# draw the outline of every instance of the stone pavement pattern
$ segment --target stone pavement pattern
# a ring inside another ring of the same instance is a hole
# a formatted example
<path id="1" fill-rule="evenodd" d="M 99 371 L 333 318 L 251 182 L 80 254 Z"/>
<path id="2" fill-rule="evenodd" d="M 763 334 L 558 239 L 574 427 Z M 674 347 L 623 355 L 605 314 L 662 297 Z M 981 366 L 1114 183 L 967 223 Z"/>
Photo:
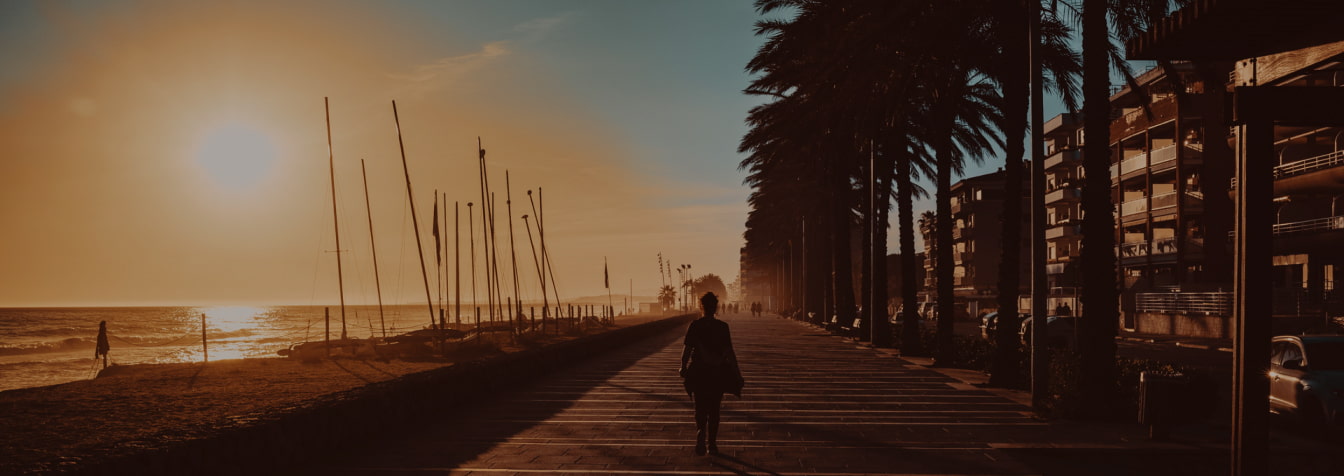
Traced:
<path id="1" fill-rule="evenodd" d="M 681 334 L 671 333 L 627 346 L 460 412 L 447 421 L 426 421 L 423 430 L 397 441 L 381 441 L 316 470 L 323 474 L 518 474 L 541 473 L 630 474 L 1040 474 L 1044 467 L 1033 451 L 1067 452 L 1071 449 L 1120 453 L 1134 436 L 1078 425 L 1050 424 L 1034 419 L 1026 405 L 784 318 L 727 315 L 747 385 L 743 398 L 725 397 L 719 457 L 693 456 L 694 432 L 691 404 L 676 373 L 681 349 Z M 1089 455 L 1074 453 L 1075 464 L 1089 465 Z M 1204 451 L 1211 460 L 1223 460 L 1222 452 Z"/>

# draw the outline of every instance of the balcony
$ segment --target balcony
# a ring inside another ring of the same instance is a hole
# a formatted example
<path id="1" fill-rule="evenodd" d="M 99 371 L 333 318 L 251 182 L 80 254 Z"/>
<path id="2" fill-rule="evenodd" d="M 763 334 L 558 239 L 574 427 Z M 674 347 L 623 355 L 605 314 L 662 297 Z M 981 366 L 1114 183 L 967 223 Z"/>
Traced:
<path id="1" fill-rule="evenodd" d="M 1275 180 L 1279 179 L 1308 173 L 1320 170 L 1337 167 L 1344 165 L 1344 150 L 1338 150 L 1326 154 L 1284 164 L 1274 167 L 1274 174 Z"/>
<path id="2" fill-rule="evenodd" d="M 1177 156 L 1177 146 L 1174 144 L 1152 150 L 1149 154 L 1151 167 L 1156 168 L 1161 165 L 1170 162 L 1174 162 Z"/>
<path id="3" fill-rule="evenodd" d="M 1152 240 L 1151 255 L 1162 255 L 1175 254 L 1178 249 L 1178 242 L 1177 238 L 1172 237 L 1162 238 Z"/>
<path id="4" fill-rule="evenodd" d="M 1138 133 L 1154 125 L 1166 122 L 1174 118 L 1178 109 L 1176 98 L 1172 95 L 1154 102 L 1149 105 L 1151 117 L 1140 108 L 1112 121 L 1110 128 L 1110 136 L 1112 141 L 1123 139 Z"/>
<path id="5" fill-rule="evenodd" d="M 1123 243 L 1117 246 L 1117 255 L 1122 258 L 1141 258 L 1149 255 L 1150 247 L 1149 242 L 1143 242 Z"/>
<path id="6" fill-rule="evenodd" d="M 1273 235 L 1286 235 L 1302 233 L 1308 233 L 1338 230 L 1344 230 L 1344 216 L 1331 216 L 1322 218 L 1293 222 L 1277 224 L 1273 225 Z"/>
<path id="7" fill-rule="evenodd" d="M 1064 224 L 1047 228 L 1045 232 L 1045 239 L 1050 240 L 1079 235 L 1081 226 L 1079 225 Z"/>
<path id="8" fill-rule="evenodd" d="M 1120 213 L 1121 217 L 1148 212 L 1148 202 L 1146 197 L 1124 202 L 1120 205 Z"/>
<path id="9" fill-rule="evenodd" d="M 1121 161 L 1119 171 L 1122 177 L 1129 174 L 1145 170 L 1148 166 L 1148 154 L 1144 153 Z"/>
<path id="10" fill-rule="evenodd" d="M 1070 201 L 1077 201 L 1081 199 L 1081 189 L 1072 187 L 1063 187 L 1047 193 L 1044 198 L 1045 204 L 1050 204 L 1067 200 Z"/>
<path id="11" fill-rule="evenodd" d="M 1069 163 L 1075 163 L 1081 161 L 1082 157 L 1082 150 L 1076 149 L 1067 149 L 1058 151 L 1048 156 L 1043 164 L 1044 170 L 1049 170 L 1062 164 Z"/>

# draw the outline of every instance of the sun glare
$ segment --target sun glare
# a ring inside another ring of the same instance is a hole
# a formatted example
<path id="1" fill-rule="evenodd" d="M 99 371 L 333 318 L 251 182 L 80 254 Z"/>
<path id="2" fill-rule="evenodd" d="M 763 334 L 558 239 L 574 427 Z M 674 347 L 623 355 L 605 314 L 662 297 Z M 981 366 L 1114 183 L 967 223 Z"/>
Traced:
<path id="1" fill-rule="evenodd" d="M 208 327 L 225 332 L 235 332 L 259 325 L 257 318 L 265 313 L 265 309 L 256 307 L 240 306 L 225 306 L 200 309 L 199 312 L 206 315 Z"/>
<path id="2" fill-rule="evenodd" d="M 232 123 L 211 130 L 204 138 L 197 151 L 196 158 L 211 180 L 224 187 L 238 189 L 254 187 L 267 176 L 275 159 L 275 149 L 269 136 L 254 128 L 242 124 Z"/>

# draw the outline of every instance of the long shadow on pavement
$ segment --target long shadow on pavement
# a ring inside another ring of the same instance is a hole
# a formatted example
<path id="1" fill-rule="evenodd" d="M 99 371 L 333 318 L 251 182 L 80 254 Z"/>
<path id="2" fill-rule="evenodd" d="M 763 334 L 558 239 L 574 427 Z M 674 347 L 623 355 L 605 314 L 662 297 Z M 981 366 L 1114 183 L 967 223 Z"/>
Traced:
<path id="1" fill-rule="evenodd" d="M 481 400 L 426 419 L 419 427 L 405 429 L 399 438 L 385 438 L 360 445 L 361 451 L 331 456 L 330 464 L 311 470 L 309 474 L 358 474 L 379 473 L 411 468 L 441 470 L 457 468 L 486 453 L 499 444 L 517 436 L 524 435 L 532 428 L 570 407 L 575 399 L 538 399 L 527 404 L 525 418 L 509 413 L 521 407 L 510 398 L 526 394 L 540 385 L 555 382 L 560 379 L 580 393 L 593 389 L 635 364 L 641 359 L 658 352 L 682 336 L 685 325 L 676 330 L 632 342 L 606 353 L 593 355 L 578 365 L 515 388 L 495 389 L 494 395 L 482 395 Z M 587 384 L 572 380 L 563 380 L 565 374 L 582 370 Z"/>

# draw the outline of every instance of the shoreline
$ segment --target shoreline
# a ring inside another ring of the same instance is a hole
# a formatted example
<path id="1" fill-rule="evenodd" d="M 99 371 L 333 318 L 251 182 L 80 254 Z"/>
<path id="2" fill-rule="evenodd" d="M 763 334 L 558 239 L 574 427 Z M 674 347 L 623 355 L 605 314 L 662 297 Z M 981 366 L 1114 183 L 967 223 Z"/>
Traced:
<path id="1" fill-rule="evenodd" d="M 677 321 L 683 317 L 633 316 L 594 334 L 553 336 L 531 348 L 503 346 L 499 349 L 481 348 L 443 360 L 426 361 L 335 359 L 312 362 L 283 358 L 234 359 L 202 363 L 141 364 L 110 367 L 94 379 L 0 392 L 0 473 L 53 472 L 80 472 L 122 464 L 131 469 L 142 465 L 126 462 L 152 455 L 167 458 L 178 449 L 200 445 L 264 427 L 324 427 L 327 418 L 311 416 L 341 414 L 344 421 L 352 411 L 367 425 L 382 424 L 369 406 L 390 407 L 388 401 L 424 399 L 423 391 L 447 392 L 450 400 L 463 403 L 497 386 L 497 381 L 536 373 L 597 349 L 626 343 L 615 337 L 660 322 Z M 468 388 L 443 383 L 464 379 L 463 383 L 479 381 L 483 388 Z M 294 444 L 322 446 L 315 441 Z M 406 410 L 393 407 L 391 411 L 405 414 Z M 354 411 L 347 407 L 354 404 L 363 405 Z M 288 429 L 285 434 L 309 431 Z"/>

